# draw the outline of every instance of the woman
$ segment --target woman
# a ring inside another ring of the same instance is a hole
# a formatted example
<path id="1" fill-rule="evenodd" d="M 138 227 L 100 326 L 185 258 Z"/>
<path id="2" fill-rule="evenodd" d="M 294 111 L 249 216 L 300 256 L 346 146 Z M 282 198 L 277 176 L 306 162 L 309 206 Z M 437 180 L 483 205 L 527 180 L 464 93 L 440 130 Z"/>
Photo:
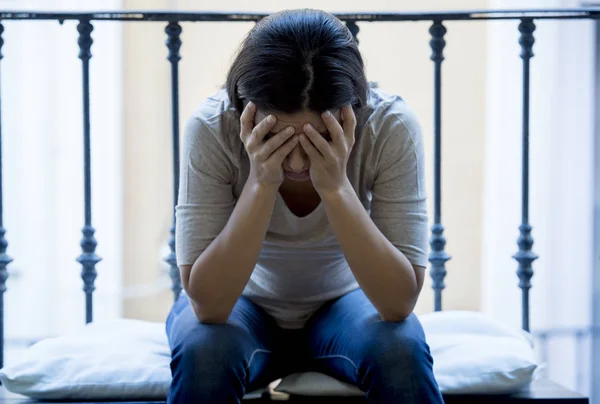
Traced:
<path id="1" fill-rule="evenodd" d="M 442 403 L 442 399 L 432 372 L 432 360 L 422 327 L 412 312 L 422 286 L 427 258 L 427 219 L 425 198 L 423 141 L 419 124 L 402 99 L 368 86 L 359 50 L 346 26 L 332 15 L 315 9 L 278 12 L 260 21 L 247 36 L 228 74 L 226 85 L 202 103 L 186 125 L 181 167 L 180 188 L 176 213 L 176 250 L 184 291 L 167 318 L 167 332 L 172 353 L 169 403 L 239 403 L 244 394 L 290 373 L 312 370 L 325 373 L 365 390 L 369 403 Z"/>

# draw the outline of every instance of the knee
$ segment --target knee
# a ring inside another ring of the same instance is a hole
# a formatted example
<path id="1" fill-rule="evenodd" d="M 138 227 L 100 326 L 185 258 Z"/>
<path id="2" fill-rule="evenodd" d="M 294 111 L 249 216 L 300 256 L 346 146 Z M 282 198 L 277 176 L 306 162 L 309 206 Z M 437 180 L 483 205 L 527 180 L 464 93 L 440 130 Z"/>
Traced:
<path id="1" fill-rule="evenodd" d="M 235 368 L 238 363 L 242 367 L 245 349 L 248 339 L 244 330 L 228 324 L 210 325 L 199 324 L 195 329 L 175 342 L 172 351 L 171 367 L 184 368 L 187 375 L 213 374 L 223 374 Z"/>
<path id="2" fill-rule="evenodd" d="M 380 369 L 386 369 L 391 373 L 393 369 L 400 369 L 404 372 L 417 373 L 424 373 L 431 372 L 433 362 L 423 330 L 414 313 L 402 322 L 379 322 L 374 324 L 367 334 L 369 336 L 363 346 L 363 355 L 370 364 Z"/>
<path id="3" fill-rule="evenodd" d="M 193 367 L 197 369 L 202 369 L 207 367 L 211 370 L 215 370 L 215 365 L 225 363 L 231 363 L 236 360 L 240 361 L 243 354 L 243 348 L 246 341 L 243 330 L 231 325 L 226 324 L 210 325 L 200 324 L 175 342 L 172 351 L 172 357 L 182 364 Z"/>
<path id="4" fill-rule="evenodd" d="M 364 359 L 362 371 L 362 378 L 363 388 L 372 402 L 437 403 L 443 403 L 433 372 L 433 360 L 422 328 L 416 316 L 412 315 L 402 322 L 375 322 L 366 334 L 369 335 L 363 344 L 362 354 Z"/>
<path id="5" fill-rule="evenodd" d="M 206 325 L 199 323 L 197 327 L 175 341 L 172 349 L 171 370 L 173 378 L 169 395 L 173 402 L 189 402 L 193 401 L 210 402 L 206 400 L 218 397 L 224 399 L 228 396 L 242 398 L 246 377 L 246 370 L 244 366 L 244 358 L 245 346 L 248 342 L 248 338 L 244 335 L 245 331 L 237 327 L 228 324 Z"/>

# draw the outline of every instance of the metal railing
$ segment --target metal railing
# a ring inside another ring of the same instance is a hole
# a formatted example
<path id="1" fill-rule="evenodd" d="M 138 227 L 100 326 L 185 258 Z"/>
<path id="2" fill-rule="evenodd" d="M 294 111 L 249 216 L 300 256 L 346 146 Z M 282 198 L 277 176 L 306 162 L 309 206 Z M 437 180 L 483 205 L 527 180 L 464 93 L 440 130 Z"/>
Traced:
<path id="1" fill-rule="evenodd" d="M 434 64 L 434 193 L 433 198 L 434 208 L 430 242 L 431 248 L 429 259 L 431 266 L 430 274 L 435 297 L 435 311 L 442 311 L 442 293 L 446 274 L 445 263 L 451 258 L 445 250 L 444 227 L 442 223 L 441 198 L 442 173 L 441 166 L 441 114 L 442 108 L 441 95 L 443 51 L 446 44 L 444 37 L 447 32 L 444 21 L 507 20 L 519 20 L 519 40 L 521 51 L 523 79 L 522 84 L 522 145 L 521 212 L 520 236 L 517 241 L 518 250 L 513 256 L 518 263 L 517 275 L 522 293 L 522 328 L 529 331 L 529 291 L 533 274 L 532 262 L 538 257 L 532 252 L 533 240 L 531 235 L 532 227 L 529 222 L 529 110 L 530 60 L 533 56 L 535 20 L 552 19 L 600 19 L 600 8 L 520 10 L 479 10 L 450 12 L 402 13 L 339 13 L 335 15 L 346 24 L 358 42 L 359 22 L 374 22 L 431 21 L 430 34 L 431 59 Z M 0 64 L 1 68 L 4 27 L 1 22 L 8 20 L 34 21 L 53 20 L 62 23 L 67 20 L 77 20 L 79 54 L 82 64 L 82 74 L 84 201 L 85 213 L 81 244 L 82 254 L 76 259 L 82 266 L 83 289 L 86 296 L 86 324 L 93 320 L 93 295 L 97 273 L 95 266 L 101 259 L 95 252 L 97 243 L 92 222 L 91 196 L 90 99 L 90 85 L 89 68 L 91 57 L 93 21 L 133 21 L 137 22 L 158 21 L 165 22 L 166 44 L 168 51 L 167 58 L 171 66 L 171 111 L 172 117 L 173 219 L 169 240 L 170 252 L 164 260 L 169 264 L 173 295 L 176 300 L 182 289 L 175 253 L 175 221 L 174 210 L 177 200 L 179 181 L 179 85 L 178 64 L 181 58 L 179 52 L 181 45 L 182 22 L 256 22 L 268 15 L 264 13 L 174 12 L 155 12 L 135 11 L 113 12 L 4 12 L 0 11 Z M 0 94 L 0 368 L 4 362 L 4 296 L 8 274 L 7 267 L 13 259 L 6 253 L 8 245 L 3 224 L 1 101 Z"/>

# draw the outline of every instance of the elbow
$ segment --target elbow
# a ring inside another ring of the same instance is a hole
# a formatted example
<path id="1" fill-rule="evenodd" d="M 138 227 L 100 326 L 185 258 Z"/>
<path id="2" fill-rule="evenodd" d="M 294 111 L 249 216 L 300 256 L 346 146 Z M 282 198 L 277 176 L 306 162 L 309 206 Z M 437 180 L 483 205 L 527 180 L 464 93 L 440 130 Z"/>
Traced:
<path id="1" fill-rule="evenodd" d="M 195 313 L 200 323 L 207 325 L 222 325 L 227 323 L 228 319 L 227 317 L 220 316 L 216 315 L 210 316 L 212 315 L 203 315 Z"/>
<path id="2" fill-rule="evenodd" d="M 209 325 L 223 324 L 227 323 L 230 313 L 223 310 L 213 309 L 210 305 L 206 304 L 201 304 L 197 302 L 197 300 L 190 297 L 190 305 L 195 316 L 201 324 L 211 324 Z"/>
<path id="3" fill-rule="evenodd" d="M 398 307 L 389 308 L 388 310 L 382 311 L 380 313 L 382 320 L 386 322 L 401 322 L 405 320 L 413 313 L 415 305 L 411 302 L 403 305 L 399 305 Z"/>
<path id="4" fill-rule="evenodd" d="M 225 314 L 217 311 L 205 310 L 200 308 L 196 306 L 197 307 L 192 306 L 193 312 L 200 323 L 209 325 L 226 324 L 229 318 L 229 314 Z"/>
<path id="5" fill-rule="evenodd" d="M 407 292 L 400 300 L 395 295 L 393 304 L 388 305 L 385 310 L 380 310 L 380 314 L 383 320 L 383 321 L 394 322 L 401 322 L 407 319 L 414 311 L 422 285 L 422 277 L 417 276 L 417 283 L 415 289 Z"/>
<path id="6" fill-rule="evenodd" d="M 401 322 L 407 319 L 412 313 L 412 311 L 396 311 L 387 313 L 383 314 L 379 314 L 384 322 Z"/>

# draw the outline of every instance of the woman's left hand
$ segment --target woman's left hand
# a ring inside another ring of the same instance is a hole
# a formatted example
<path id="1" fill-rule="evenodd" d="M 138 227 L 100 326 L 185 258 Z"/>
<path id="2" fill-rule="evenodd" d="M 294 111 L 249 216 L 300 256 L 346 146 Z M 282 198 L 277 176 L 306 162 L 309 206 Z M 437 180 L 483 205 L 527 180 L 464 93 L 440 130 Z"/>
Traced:
<path id="1" fill-rule="evenodd" d="M 321 197 L 333 192 L 336 192 L 349 183 L 346 173 L 346 168 L 349 156 L 355 141 L 356 118 L 351 105 L 346 105 L 341 108 L 341 114 L 342 126 L 329 111 L 325 111 L 321 116 L 327 127 L 332 140 L 329 142 L 308 123 L 304 125 L 304 134 L 300 134 L 300 143 L 310 159 L 310 176 L 314 187 Z"/>

